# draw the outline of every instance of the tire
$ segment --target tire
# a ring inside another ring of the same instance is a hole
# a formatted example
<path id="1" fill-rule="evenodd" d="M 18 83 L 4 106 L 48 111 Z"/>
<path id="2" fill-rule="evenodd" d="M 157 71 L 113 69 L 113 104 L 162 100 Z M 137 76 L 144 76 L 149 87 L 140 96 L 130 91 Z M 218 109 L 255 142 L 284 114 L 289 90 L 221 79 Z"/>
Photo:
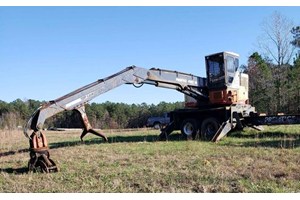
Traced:
<path id="1" fill-rule="evenodd" d="M 49 170 L 47 164 L 42 160 L 38 161 L 39 163 L 38 164 L 40 168 L 42 173 L 49 173 Z"/>
<path id="2" fill-rule="evenodd" d="M 157 122 L 156 121 L 153 125 L 153 128 L 156 129 L 161 129 L 161 123 Z"/>
<path id="3" fill-rule="evenodd" d="M 211 140 L 216 133 L 220 127 L 220 123 L 219 122 L 216 118 L 211 117 L 209 118 L 204 119 L 201 125 L 201 135 L 202 139 L 207 140 Z"/>
<path id="4" fill-rule="evenodd" d="M 196 136 L 199 130 L 198 125 L 198 121 L 194 119 L 187 119 L 183 121 L 181 125 L 181 131 L 182 135 L 188 139 L 195 139 Z"/>

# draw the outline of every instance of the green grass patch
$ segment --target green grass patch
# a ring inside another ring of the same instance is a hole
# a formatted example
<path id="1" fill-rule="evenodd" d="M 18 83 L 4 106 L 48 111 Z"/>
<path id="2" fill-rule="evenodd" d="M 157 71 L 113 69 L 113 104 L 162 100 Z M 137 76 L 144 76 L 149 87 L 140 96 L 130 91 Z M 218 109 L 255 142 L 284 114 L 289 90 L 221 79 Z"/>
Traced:
<path id="1" fill-rule="evenodd" d="M 60 171 L 52 174 L 34 173 L 29 173 L 26 168 L 29 159 L 28 142 L 21 132 L 1 133 L 1 141 L 0 158 L 1 162 L 0 177 L 0 192 L 104 192 L 108 193 L 115 192 L 286 192 L 300 192 L 300 150 L 299 139 L 300 133 L 299 126 L 277 126 L 275 127 L 265 127 L 265 131 L 260 132 L 249 129 L 242 132 L 234 132 L 218 143 L 214 143 L 202 141 L 188 141 L 182 140 L 180 134 L 172 134 L 168 141 L 157 141 L 158 132 L 153 130 L 144 130 L 125 132 L 108 132 L 109 142 L 104 144 L 101 139 L 91 135 L 87 137 L 83 143 L 79 139 L 80 132 L 76 131 L 45 132 L 49 140 L 51 157 L 57 164 Z M 10 133 L 12 137 L 7 137 Z"/>

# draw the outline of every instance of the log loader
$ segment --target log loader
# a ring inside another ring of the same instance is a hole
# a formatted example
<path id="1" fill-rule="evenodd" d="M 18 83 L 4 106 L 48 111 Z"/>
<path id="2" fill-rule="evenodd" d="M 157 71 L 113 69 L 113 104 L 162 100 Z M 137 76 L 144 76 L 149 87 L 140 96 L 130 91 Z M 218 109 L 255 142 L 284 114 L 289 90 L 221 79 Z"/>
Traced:
<path id="1" fill-rule="evenodd" d="M 43 132 L 43 127 L 46 119 L 63 111 L 74 110 L 80 114 L 83 124 L 83 131 L 80 137 L 82 141 L 87 132 L 103 138 L 104 141 L 109 141 L 102 131 L 98 131 L 92 128 L 85 110 L 85 105 L 98 96 L 115 88 L 124 84 L 130 84 L 139 87 L 145 84 L 176 90 L 185 95 L 185 108 L 169 112 L 170 122 L 166 127 L 162 129 L 159 135 L 159 139 L 167 139 L 170 134 L 175 130 L 181 130 L 181 133 L 188 138 L 193 139 L 198 138 L 217 142 L 229 132 L 234 129 L 242 129 L 246 126 L 253 127 L 259 129 L 259 125 L 269 124 L 293 124 L 300 123 L 300 117 L 297 115 L 281 116 L 259 116 L 254 107 L 249 104 L 248 95 L 248 75 L 238 71 L 239 59 L 239 55 L 231 52 L 221 52 L 205 56 L 206 73 L 207 77 L 201 77 L 191 74 L 175 71 L 154 68 L 148 69 L 135 66 L 130 66 L 119 72 L 103 79 L 100 79 L 63 96 L 57 99 L 47 102 L 36 110 L 30 118 L 25 126 L 24 131 L 25 136 L 29 139 L 30 149 L 30 159 L 28 165 L 29 171 L 57 172 L 58 168 L 55 163 L 50 157 L 48 144 L 46 136 Z"/>

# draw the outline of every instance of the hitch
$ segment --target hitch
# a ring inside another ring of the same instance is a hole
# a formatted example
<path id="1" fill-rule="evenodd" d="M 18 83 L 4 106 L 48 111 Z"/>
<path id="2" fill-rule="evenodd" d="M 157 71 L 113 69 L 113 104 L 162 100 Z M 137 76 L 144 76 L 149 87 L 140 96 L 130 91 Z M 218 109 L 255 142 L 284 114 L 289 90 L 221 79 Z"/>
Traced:
<path id="1" fill-rule="evenodd" d="M 51 158 L 50 160 L 50 155 L 47 140 L 45 135 L 40 131 L 36 131 L 31 134 L 29 142 L 30 144 L 30 159 L 28 163 L 28 170 L 33 172 L 37 172 L 37 171 L 46 173 L 57 172 L 58 172 L 58 168 L 55 163 Z"/>

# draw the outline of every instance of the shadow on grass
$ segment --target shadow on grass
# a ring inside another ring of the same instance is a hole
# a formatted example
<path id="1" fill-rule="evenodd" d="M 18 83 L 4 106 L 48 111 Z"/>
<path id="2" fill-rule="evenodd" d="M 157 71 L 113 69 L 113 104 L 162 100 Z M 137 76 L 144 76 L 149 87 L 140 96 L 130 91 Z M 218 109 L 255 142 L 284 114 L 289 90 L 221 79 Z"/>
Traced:
<path id="1" fill-rule="evenodd" d="M 158 141 L 158 136 L 156 135 L 149 135 L 145 136 L 113 136 L 108 138 L 108 143 L 113 143 L 132 142 L 154 142 Z M 105 143 L 101 138 L 94 138 L 92 139 L 84 140 L 83 142 L 79 140 L 73 141 L 64 141 L 60 142 L 52 143 L 49 144 L 50 149 L 54 149 L 82 145 L 89 145 Z M 29 148 L 25 148 L 27 149 L 22 149 L 14 151 L 0 152 L 0 157 L 2 157 L 14 155 L 18 153 L 24 153 L 29 152 Z M 183 140 L 183 137 L 179 134 L 173 134 L 168 137 L 168 141 L 178 141 Z"/>
<path id="2" fill-rule="evenodd" d="M 157 135 L 147 135 L 145 136 L 113 136 L 108 138 L 108 142 L 106 143 L 112 143 L 135 142 L 155 142 L 159 141 L 159 140 Z M 78 141 L 68 141 L 53 143 L 50 144 L 50 148 L 53 149 L 61 148 L 65 147 L 69 147 L 81 145 L 89 145 L 105 143 L 101 138 L 95 138 L 91 139 L 82 141 L 84 142 Z M 180 141 L 184 140 L 184 139 L 181 134 L 172 134 L 168 136 L 168 141 Z"/>
<path id="3" fill-rule="evenodd" d="M 283 137 L 290 138 L 295 138 L 300 137 L 300 135 L 296 133 L 285 133 L 281 131 L 263 132 L 255 131 L 251 133 L 247 133 L 240 131 L 235 131 L 230 134 L 231 137 L 246 138 L 285 138 Z"/>
<path id="4" fill-rule="evenodd" d="M 221 145 L 228 146 L 232 146 L 255 147 L 261 147 L 284 148 L 300 148 L 300 135 L 298 134 L 286 133 L 278 131 L 276 132 L 257 132 L 249 133 L 238 131 L 236 131 L 229 134 L 228 138 L 236 138 L 245 139 L 245 141 L 228 140 Z M 123 136 L 117 135 L 119 136 L 112 136 L 108 138 L 108 143 L 138 142 L 158 142 L 158 135 L 147 135 Z M 80 140 L 72 141 L 63 141 L 49 144 L 50 149 L 55 149 L 83 145 L 89 145 L 106 143 L 100 138 L 91 138 L 93 139 L 84 140 L 82 143 Z M 8 156 L 13 155 L 19 153 L 24 153 L 29 152 L 29 149 L 19 149 L 21 150 L 14 151 L 0 152 L 0 157 Z M 168 136 L 168 141 L 185 141 L 186 139 L 181 134 L 175 133 Z"/>
<path id="5" fill-rule="evenodd" d="M 108 143 L 114 143 L 133 142 L 154 142 L 158 141 L 158 136 L 156 135 L 148 135 L 144 136 L 113 136 L 108 138 Z M 82 143 L 80 140 L 76 141 L 65 141 L 53 143 L 50 143 L 50 149 L 56 149 L 60 148 L 76 146 L 81 145 L 86 145 L 101 144 L 106 143 L 100 138 L 91 138 L 93 139 L 85 140 Z M 13 174 L 21 174 L 28 173 L 28 169 L 27 167 L 23 167 L 21 168 L 0 168 L 0 172 L 3 172 Z M 13 155 L 17 153 L 20 153 L 29 152 L 29 149 L 20 149 L 22 150 L 4 152 L 0 153 L 0 157 Z M 183 140 L 183 137 L 179 134 L 173 134 L 168 137 L 168 141 L 178 141 Z"/>
<path id="6" fill-rule="evenodd" d="M 25 149 L 21 149 L 14 151 L 0 152 L 0 157 L 8 156 L 16 154 L 16 153 L 20 153 L 29 152 L 29 149 L 27 148 Z"/>
<path id="7" fill-rule="evenodd" d="M 4 169 L 0 168 L 0 172 L 3 172 L 11 174 L 23 174 L 28 173 L 28 168 L 26 167 L 22 167 L 20 168 L 6 168 Z"/>
<path id="8" fill-rule="evenodd" d="M 245 139 L 244 143 L 242 140 L 238 141 L 238 142 L 233 140 L 223 144 L 226 146 L 233 146 L 252 147 L 260 147 L 281 148 L 288 149 L 299 148 L 300 146 L 300 135 L 296 133 L 285 133 L 280 131 L 272 132 L 254 132 L 249 134 L 249 133 L 242 132 L 238 131 L 240 132 L 233 132 L 228 136 L 231 138 L 238 138 Z"/>

